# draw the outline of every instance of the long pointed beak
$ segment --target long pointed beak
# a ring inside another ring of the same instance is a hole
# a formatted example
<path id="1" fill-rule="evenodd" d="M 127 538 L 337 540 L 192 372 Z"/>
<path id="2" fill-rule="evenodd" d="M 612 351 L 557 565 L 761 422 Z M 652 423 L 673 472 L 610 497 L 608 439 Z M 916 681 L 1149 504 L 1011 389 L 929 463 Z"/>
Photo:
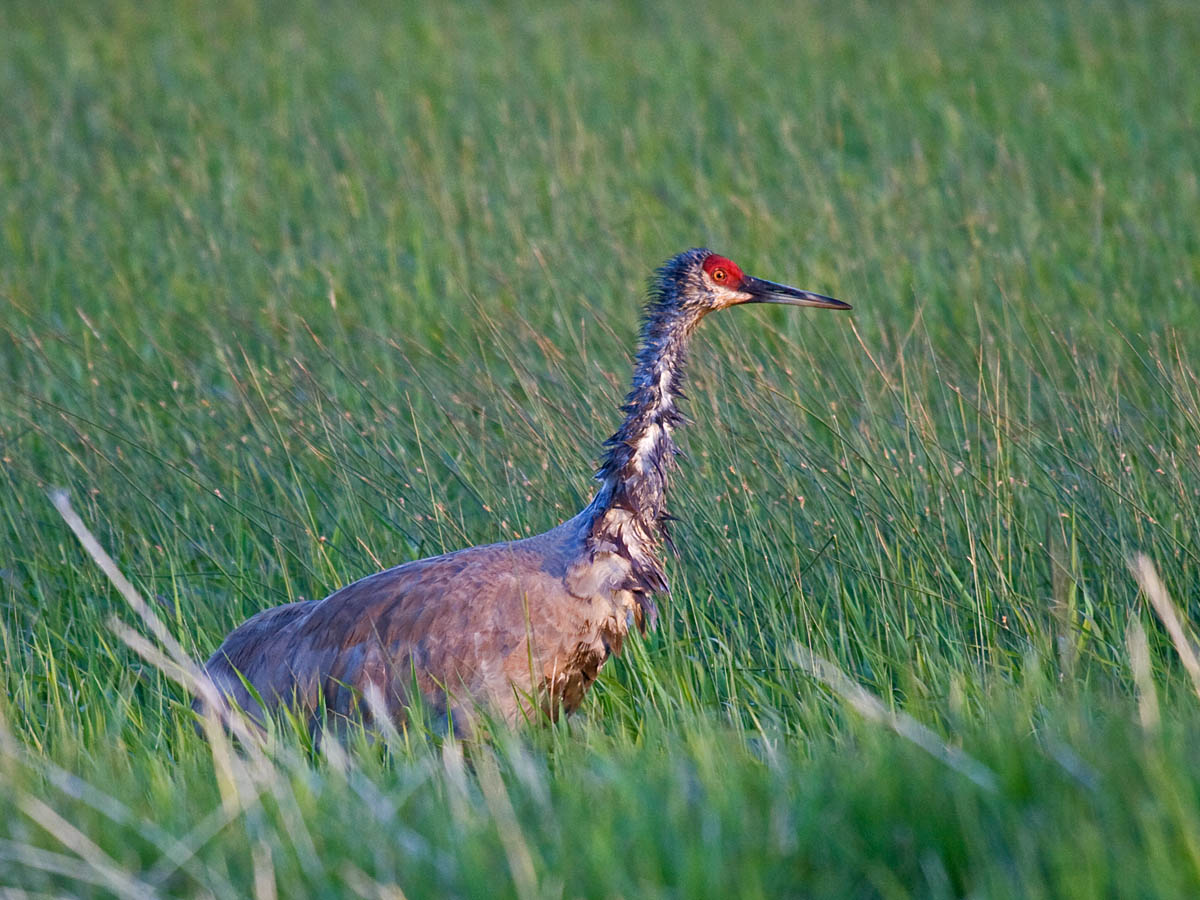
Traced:
<path id="1" fill-rule="evenodd" d="M 746 303 L 771 303 L 841 310 L 848 310 L 852 308 L 849 304 L 833 298 L 748 276 L 744 276 L 739 290 L 752 296 Z"/>

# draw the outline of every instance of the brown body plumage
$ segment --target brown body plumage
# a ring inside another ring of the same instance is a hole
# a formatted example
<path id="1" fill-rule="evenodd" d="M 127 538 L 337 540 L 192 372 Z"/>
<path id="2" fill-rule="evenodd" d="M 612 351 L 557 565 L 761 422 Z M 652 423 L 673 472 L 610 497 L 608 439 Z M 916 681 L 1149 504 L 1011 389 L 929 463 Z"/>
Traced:
<path id="1" fill-rule="evenodd" d="M 671 433 L 682 420 L 678 410 L 688 337 L 706 313 L 749 301 L 849 309 L 840 301 L 746 276 L 729 260 L 698 248 L 678 255 L 662 266 L 651 289 L 632 387 L 624 405 L 625 421 L 608 442 L 595 499 L 578 515 L 547 532 L 522 540 L 470 548 L 401 565 L 354 582 L 321 600 L 295 603 L 261 611 L 232 632 L 204 666 L 220 691 L 258 719 L 264 712 L 254 694 L 268 707 L 286 704 L 319 722 L 319 714 L 368 718 L 381 707 L 397 720 L 417 698 L 459 733 L 466 732 L 480 708 L 511 722 L 546 714 L 553 718 L 577 708 L 607 657 L 619 651 L 632 623 L 643 628 L 657 617 L 652 595 L 668 589 L 659 556 L 665 530 L 667 477 L 677 451 Z"/>

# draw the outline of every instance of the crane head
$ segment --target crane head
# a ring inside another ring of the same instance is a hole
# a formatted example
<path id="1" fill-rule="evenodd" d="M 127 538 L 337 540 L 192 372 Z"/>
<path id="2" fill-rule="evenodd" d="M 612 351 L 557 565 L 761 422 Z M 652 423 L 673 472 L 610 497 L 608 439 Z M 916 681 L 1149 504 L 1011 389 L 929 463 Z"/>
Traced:
<path id="1" fill-rule="evenodd" d="M 714 253 L 709 253 L 699 260 L 697 277 L 710 300 L 712 309 L 716 310 L 746 303 L 768 303 L 842 310 L 852 309 L 850 305 L 837 299 L 758 278 L 745 274 L 737 264 L 725 257 Z"/>
<path id="2" fill-rule="evenodd" d="M 837 299 L 747 275 L 732 260 L 703 248 L 697 248 L 683 252 L 670 260 L 659 270 L 657 282 L 652 292 L 663 306 L 676 308 L 691 313 L 693 322 L 711 312 L 746 303 L 768 303 L 846 310 L 852 306 Z"/>

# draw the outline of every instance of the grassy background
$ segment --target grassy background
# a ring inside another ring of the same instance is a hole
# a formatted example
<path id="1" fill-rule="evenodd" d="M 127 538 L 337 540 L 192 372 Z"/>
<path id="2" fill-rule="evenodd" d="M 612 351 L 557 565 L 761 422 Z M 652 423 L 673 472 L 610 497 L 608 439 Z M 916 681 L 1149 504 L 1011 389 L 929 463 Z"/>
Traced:
<path id="1" fill-rule="evenodd" d="M 684 8 L 495 5 L 92 3 L 54 9 L 18 1 L 0 6 L 0 697 L 0 884 L 33 893 L 262 897 L 1197 896 L 1200 885 L 1200 700 L 1126 566 L 1145 552 L 1186 614 L 1200 617 L 1200 229 L 1200 82 L 1193 76 L 1200 18 L 1194 3 L 818 4 Z M 313 754 L 289 740 L 233 795 L 191 724 L 184 694 L 113 635 L 108 619 L 130 614 L 48 504 L 46 488 L 60 486 L 196 659 L 254 610 L 327 591 L 386 564 L 546 529 L 585 503 L 600 441 L 616 426 L 647 274 L 667 255 L 700 243 L 727 253 L 754 273 L 850 300 L 853 315 L 756 308 L 713 317 L 697 334 L 685 462 L 673 495 L 680 549 L 661 629 L 607 667 L 580 715 L 556 727 L 501 738 L 464 768 L 455 752 L 422 737 Z M 797 648 L 810 648 L 992 770 L 996 790 L 980 786 L 859 713 L 803 670 Z M 1148 630 L 1155 695 L 1136 687 L 1125 636 L 1132 621 Z"/>

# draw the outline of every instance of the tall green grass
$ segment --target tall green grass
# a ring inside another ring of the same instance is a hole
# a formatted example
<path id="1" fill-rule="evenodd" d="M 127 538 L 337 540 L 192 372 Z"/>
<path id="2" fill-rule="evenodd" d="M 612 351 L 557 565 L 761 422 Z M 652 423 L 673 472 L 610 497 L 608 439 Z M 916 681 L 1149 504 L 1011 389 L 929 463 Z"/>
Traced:
<path id="1" fill-rule="evenodd" d="M 1200 17 L 1193 3 L 823 4 L 705 7 L 327 4 L 133 4 L 116 0 L 52 9 L 20 1 L 0 7 L 0 461 L 0 884 L 33 894 L 238 896 L 1079 896 L 1196 896 L 1200 885 L 1200 697 L 1128 566 L 1145 553 L 1187 622 L 1200 617 L 1200 181 L 1200 84 L 1192 74 Z M 234 760 L 235 788 L 193 727 L 186 694 L 115 635 L 112 616 L 137 623 L 48 502 L 60 487 L 194 659 L 258 608 L 324 593 L 383 565 L 548 528 L 586 503 L 599 443 L 616 425 L 648 272 L 667 255 L 704 243 L 756 273 L 849 300 L 851 316 L 743 308 L 706 321 L 693 354 L 685 461 L 673 494 L 678 552 L 660 629 L 607 666 L 579 716 L 466 750 L 420 736 L 315 748 L 282 734 L 261 763 Z M 827 659 L 885 704 L 882 720 L 808 672 L 808 653 Z M 950 755 L 931 756 L 892 729 L 901 715 L 928 726 Z M 945 761 L 959 751 L 989 774 L 981 786 Z M 1148 636 L 1149 679 L 1137 676 L 1139 626 Z"/>

